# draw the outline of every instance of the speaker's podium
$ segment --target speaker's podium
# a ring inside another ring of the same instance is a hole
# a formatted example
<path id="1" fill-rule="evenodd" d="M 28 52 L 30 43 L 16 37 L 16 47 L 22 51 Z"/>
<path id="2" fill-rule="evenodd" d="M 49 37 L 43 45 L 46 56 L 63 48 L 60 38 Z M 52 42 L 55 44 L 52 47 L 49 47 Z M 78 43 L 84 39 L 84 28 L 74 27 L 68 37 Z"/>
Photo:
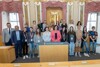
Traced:
<path id="1" fill-rule="evenodd" d="M 68 61 L 68 43 L 65 43 L 62 42 L 58 43 L 45 43 L 45 45 L 40 45 L 39 48 L 40 62 L 55 62 Z"/>

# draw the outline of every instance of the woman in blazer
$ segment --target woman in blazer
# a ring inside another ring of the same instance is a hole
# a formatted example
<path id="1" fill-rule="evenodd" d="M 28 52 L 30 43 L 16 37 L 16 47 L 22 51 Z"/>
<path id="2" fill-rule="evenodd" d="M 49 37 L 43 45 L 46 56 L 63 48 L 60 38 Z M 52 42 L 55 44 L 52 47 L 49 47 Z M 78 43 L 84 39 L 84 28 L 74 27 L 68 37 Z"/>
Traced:
<path id="1" fill-rule="evenodd" d="M 51 31 L 51 41 L 54 42 L 60 42 L 61 38 L 61 34 L 59 30 L 56 28 L 58 28 L 56 24 L 54 27 L 54 29 L 55 30 Z"/>

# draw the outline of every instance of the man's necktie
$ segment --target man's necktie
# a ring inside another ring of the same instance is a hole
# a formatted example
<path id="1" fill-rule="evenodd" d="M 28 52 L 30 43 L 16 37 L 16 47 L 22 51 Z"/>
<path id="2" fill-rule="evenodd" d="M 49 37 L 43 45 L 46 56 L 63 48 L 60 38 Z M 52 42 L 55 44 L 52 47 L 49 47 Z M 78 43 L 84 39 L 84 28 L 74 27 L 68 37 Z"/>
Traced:
<path id="1" fill-rule="evenodd" d="M 9 35 L 10 33 L 10 27 L 9 29 Z"/>

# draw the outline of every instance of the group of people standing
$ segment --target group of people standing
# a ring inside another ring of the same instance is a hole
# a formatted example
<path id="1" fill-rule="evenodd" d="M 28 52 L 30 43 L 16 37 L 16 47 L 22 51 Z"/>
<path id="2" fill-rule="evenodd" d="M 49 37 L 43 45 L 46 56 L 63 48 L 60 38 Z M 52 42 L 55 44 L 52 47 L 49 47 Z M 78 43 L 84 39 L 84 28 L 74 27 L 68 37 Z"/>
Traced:
<path id="1" fill-rule="evenodd" d="M 96 42 L 98 34 L 97 33 L 95 30 L 95 27 L 93 26 L 91 31 L 87 32 L 87 30 L 86 26 L 83 27 L 83 31 L 82 29 L 82 25 L 80 21 L 78 21 L 77 26 L 76 25 L 77 29 L 77 31 L 74 24 L 73 23 L 69 25 L 67 25 L 67 24 L 64 20 L 58 21 L 55 25 L 53 24 L 50 26 L 46 24 L 46 19 L 44 22 L 37 24 L 36 25 L 36 21 L 33 21 L 33 27 L 30 27 L 26 24 L 23 30 L 23 31 L 18 29 L 20 28 L 17 26 L 15 26 L 15 29 L 11 28 L 11 24 L 9 23 L 7 23 L 7 28 L 3 29 L 3 41 L 6 46 L 10 46 L 11 45 L 15 46 L 16 59 L 17 58 L 19 57 L 17 56 L 23 57 L 23 59 L 28 58 L 34 58 L 34 54 L 37 53 L 39 58 L 39 45 L 42 45 L 47 42 L 68 42 L 69 44 L 69 54 L 70 56 L 74 56 L 75 54 L 75 56 L 79 55 L 79 57 L 81 57 L 81 53 L 80 53 L 83 48 L 84 55 L 89 57 L 90 49 L 92 46 L 92 50 L 93 52 L 92 53 L 96 54 Z M 87 42 L 88 38 L 90 39 L 90 47 Z M 86 52 L 84 48 L 84 46 L 86 48 Z"/>

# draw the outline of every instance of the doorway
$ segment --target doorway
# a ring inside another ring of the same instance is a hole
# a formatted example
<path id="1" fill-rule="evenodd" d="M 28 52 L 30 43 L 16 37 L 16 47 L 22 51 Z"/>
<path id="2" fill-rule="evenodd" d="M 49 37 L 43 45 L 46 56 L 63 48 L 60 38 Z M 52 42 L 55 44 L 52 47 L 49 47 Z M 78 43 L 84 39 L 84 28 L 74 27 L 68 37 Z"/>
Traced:
<path id="1" fill-rule="evenodd" d="M 62 8 L 58 7 L 48 7 L 46 10 L 46 14 L 47 24 L 50 25 L 51 25 L 51 23 L 57 24 L 56 23 L 56 22 L 62 19 Z"/>

